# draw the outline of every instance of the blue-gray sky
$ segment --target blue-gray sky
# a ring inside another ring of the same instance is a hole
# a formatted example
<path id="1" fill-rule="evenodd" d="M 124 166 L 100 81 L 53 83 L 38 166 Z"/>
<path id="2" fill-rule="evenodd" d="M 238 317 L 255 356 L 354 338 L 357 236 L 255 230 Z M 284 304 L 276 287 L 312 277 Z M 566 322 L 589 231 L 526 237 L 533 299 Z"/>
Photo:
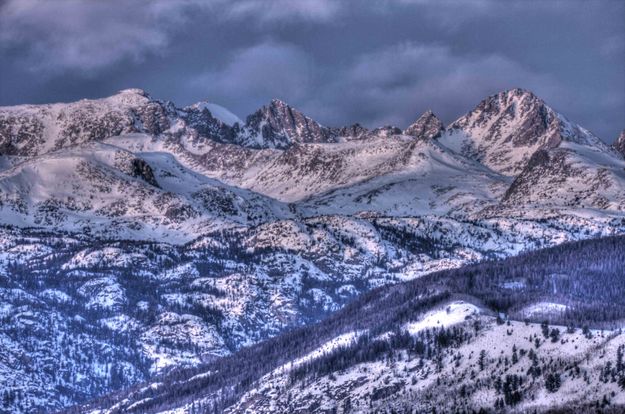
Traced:
<path id="1" fill-rule="evenodd" d="M 610 143 L 625 126 L 625 0 L 518 0 L 237 0 L 0 0 L 0 105 L 55 102 L 108 96 L 123 88 L 141 87 L 157 98 L 171 100 L 182 106 L 204 99 L 226 106 L 242 118 L 274 97 L 281 98 L 326 125 L 340 125 L 358 122 L 371 127 L 386 124 L 405 127 L 419 114 L 430 108 L 447 123 L 469 110 L 485 96 L 514 86 L 530 89 L 556 109 Z"/>

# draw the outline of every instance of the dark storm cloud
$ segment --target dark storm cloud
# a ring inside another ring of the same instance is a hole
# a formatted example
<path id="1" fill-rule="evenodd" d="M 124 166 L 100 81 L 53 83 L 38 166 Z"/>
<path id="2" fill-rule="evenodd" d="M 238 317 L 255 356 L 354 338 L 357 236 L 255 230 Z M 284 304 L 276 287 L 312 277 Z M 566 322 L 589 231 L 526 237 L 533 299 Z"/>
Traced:
<path id="1" fill-rule="evenodd" d="M 269 41 L 246 48 L 240 49 L 233 53 L 227 64 L 216 70 L 210 70 L 190 78 L 186 85 L 190 89 L 209 90 L 213 95 L 227 97 L 231 96 L 238 99 L 242 97 L 260 103 L 266 102 L 268 97 L 276 96 L 285 97 L 297 102 L 306 102 L 316 86 L 311 81 L 314 72 L 313 61 L 302 49 L 290 44 Z"/>
<path id="2" fill-rule="evenodd" d="M 471 108 L 487 95 L 516 86 L 532 90 L 556 109 L 611 142 L 625 124 L 625 3 L 618 1 L 500 1 L 488 0 L 458 1 L 395 0 L 347 1 L 319 0 L 173 0 L 93 1 L 0 0 L 0 104 L 35 103 L 70 100 L 108 95 L 127 87 L 142 87 L 160 99 L 171 99 L 181 105 L 204 99 L 219 103 L 244 116 L 276 96 L 286 101 L 327 125 L 361 122 L 369 126 L 384 124 L 408 125 L 419 113 L 431 108 L 448 123 Z"/>

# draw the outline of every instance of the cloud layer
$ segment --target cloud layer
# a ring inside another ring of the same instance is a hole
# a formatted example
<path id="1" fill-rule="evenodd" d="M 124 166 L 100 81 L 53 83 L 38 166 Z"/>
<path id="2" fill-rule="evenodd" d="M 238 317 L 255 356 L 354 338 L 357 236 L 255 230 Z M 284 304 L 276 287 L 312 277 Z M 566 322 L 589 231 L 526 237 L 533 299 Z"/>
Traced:
<path id="1" fill-rule="evenodd" d="M 57 0 L 0 0 L 0 104 L 70 100 L 107 95 L 126 87 L 143 87 L 159 98 L 174 100 L 183 105 L 205 98 L 224 105 L 243 116 L 274 97 L 282 98 L 325 124 L 336 125 L 358 122 L 371 126 L 386 124 L 405 126 L 426 109 L 432 109 L 449 123 L 490 94 L 516 86 L 531 89 L 555 108 L 610 141 L 625 125 L 625 76 L 623 72 L 625 28 L 625 4 L 619 1 L 591 2 L 577 0 L 540 2 L 389 0 L 233 0 Z"/>
<path id="2" fill-rule="evenodd" d="M 165 52 L 175 34 L 183 32 L 194 14 L 213 14 L 236 23 L 246 19 L 269 23 L 287 19 L 297 19 L 327 21 L 339 11 L 338 3 L 325 0 L 271 0 L 267 1 L 251 0 L 236 1 L 218 0 L 134 0 L 130 1 L 114 0 L 102 1 L 80 0 L 6 0 L 0 7 L 0 43 L 6 46 L 22 47 L 26 49 L 25 64 L 32 70 L 39 72 L 73 69 L 91 71 L 101 69 L 124 60 L 142 60 L 146 55 Z"/>
<path id="3" fill-rule="evenodd" d="M 462 56 L 454 54 L 449 47 L 407 43 L 401 44 L 360 56 L 341 76 L 331 89 L 343 88 L 344 93 L 337 95 L 337 105 L 353 109 L 353 119 L 371 119 L 374 125 L 391 124 L 405 127 L 427 109 L 431 109 L 448 122 L 458 115 L 471 108 L 487 95 L 506 89 L 521 86 L 553 96 L 558 88 L 557 81 L 549 77 L 526 70 L 522 65 L 503 56 L 493 54 Z M 331 97 L 332 90 L 325 92 Z"/>
<path id="4" fill-rule="evenodd" d="M 125 7 L 119 2 L 95 2 L 83 0 L 68 2 L 52 2 L 44 0 L 8 0 L 2 7 L 0 15 L 0 42 L 6 47 L 18 47 L 23 49 L 22 63 L 28 70 L 51 73 L 67 69 L 92 70 L 103 68 L 125 59 L 139 60 L 147 53 L 164 49 L 168 44 L 168 24 L 180 19 L 180 9 L 167 8 L 165 2 L 159 1 L 153 3 L 144 1 L 133 2 L 122 14 L 118 8 Z"/>

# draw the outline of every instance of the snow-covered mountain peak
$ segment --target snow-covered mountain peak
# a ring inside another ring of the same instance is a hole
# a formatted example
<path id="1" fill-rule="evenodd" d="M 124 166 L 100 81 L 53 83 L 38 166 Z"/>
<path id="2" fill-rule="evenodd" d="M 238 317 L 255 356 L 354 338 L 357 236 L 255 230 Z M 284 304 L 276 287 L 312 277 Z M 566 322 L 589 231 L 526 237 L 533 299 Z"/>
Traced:
<path id="1" fill-rule="evenodd" d="M 236 115 L 226 108 L 220 105 L 206 101 L 202 101 L 194 104 L 184 109 L 191 109 L 195 109 L 199 111 L 208 110 L 212 116 L 228 126 L 232 126 L 237 123 L 240 125 L 244 125 L 244 122 Z"/>
<path id="2" fill-rule="evenodd" d="M 141 131 L 155 136 L 170 128 L 170 121 L 175 109 L 172 104 L 153 100 L 140 89 L 130 89 L 106 98 L 48 105 L 26 105 L 0 108 L 0 154 L 20 156 L 35 156 L 85 142 L 102 140 L 109 137 Z"/>
<path id="3" fill-rule="evenodd" d="M 138 88 L 127 88 L 119 91 L 115 94 L 106 98 L 98 99 L 89 101 L 85 100 L 80 101 L 77 103 L 84 102 L 91 102 L 96 103 L 99 101 L 106 101 L 112 105 L 131 106 L 144 105 L 150 102 L 156 102 L 149 93 L 142 89 Z"/>
<path id="4" fill-rule="evenodd" d="M 258 148 L 274 148 L 285 149 L 296 143 L 314 143 L 335 142 L 336 138 L 330 129 L 325 127 L 279 99 L 272 99 L 269 104 L 264 106 L 254 113 L 247 117 L 243 137 L 239 140 L 242 145 Z"/>
<path id="5" fill-rule="evenodd" d="M 287 121 L 289 117 L 297 118 L 302 117 L 313 122 L 311 118 L 310 118 L 305 115 L 300 111 L 288 104 L 284 101 L 277 98 L 273 98 L 270 102 L 259 109 L 254 115 L 260 113 L 266 118 L 278 120 L 283 121 Z"/>
<path id="6" fill-rule="evenodd" d="M 547 129 L 550 124 L 556 120 L 556 114 L 551 108 L 547 107 L 543 101 L 531 92 L 519 88 L 504 91 L 488 97 L 483 100 L 471 111 L 450 125 L 450 129 L 460 129 L 478 136 L 486 138 L 495 138 L 499 136 L 506 138 L 513 138 L 514 144 L 519 145 L 527 144 Z M 518 130 L 523 126 L 531 127 L 528 132 Z M 521 136 L 509 137 L 513 133 L 525 133 Z"/>
<path id="7" fill-rule="evenodd" d="M 558 147 L 564 141 L 593 147 L 600 151 L 609 150 L 607 146 L 591 133 L 583 128 L 569 121 L 550 107 L 541 99 L 531 92 L 520 88 L 515 88 L 488 97 L 479 103 L 474 109 L 451 124 L 448 132 L 441 141 L 450 147 L 498 172 L 510 176 L 515 176 L 521 172 L 533 154 L 540 149 L 550 149 Z"/>
<path id="8" fill-rule="evenodd" d="M 544 103 L 540 98 L 531 91 L 520 87 L 515 87 L 517 88 L 513 88 L 499 92 L 496 96 L 500 99 L 504 99 L 513 100 L 515 99 L 520 100 L 525 100 L 538 101 Z"/>
<path id="9" fill-rule="evenodd" d="M 272 98 L 269 104 L 270 107 L 275 108 L 286 108 L 291 106 L 286 103 L 286 102 L 278 98 Z"/>
<path id="10" fill-rule="evenodd" d="M 123 89 L 119 91 L 118 92 L 119 95 L 130 95 L 128 94 L 139 95 L 145 97 L 150 97 L 150 95 L 144 90 L 140 88 L 126 88 L 128 89 Z"/>
<path id="11" fill-rule="evenodd" d="M 423 114 L 403 132 L 406 135 L 431 139 L 439 137 L 444 130 L 444 126 L 442 122 L 431 110 L 428 110 Z"/>
<path id="12" fill-rule="evenodd" d="M 489 96 L 481 101 L 476 108 L 485 111 L 498 111 L 502 109 L 506 109 L 512 105 L 521 105 L 517 108 L 522 112 L 527 112 L 545 105 L 545 102 L 539 97 L 531 91 L 521 88 L 511 88 L 513 89 L 504 90 Z"/>
<path id="13" fill-rule="evenodd" d="M 498 200 L 519 205 L 529 200 L 541 204 L 593 205 L 619 210 L 623 205 L 621 157 L 592 134 L 551 109 L 531 92 L 519 89 L 501 92 L 488 98 L 446 130 L 432 111 L 427 111 L 404 131 L 390 125 L 370 131 L 358 124 L 341 128 L 326 128 L 280 99 L 274 99 L 247 118 L 245 123 L 225 108 L 203 101 L 180 110 L 172 104 L 151 99 L 142 90 L 130 89 L 107 98 L 62 104 L 0 108 L 0 154 L 7 156 L 35 157 L 94 141 L 104 141 L 138 154 L 150 151 L 169 153 L 185 166 L 206 176 L 286 202 L 297 202 L 310 197 L 337 200 L 342 197 L 349 201 L 349 212 L 374 210 L 385 197 L 397 200 L 381 209 L 387 214 L 411 214 L 419 204 L 419 211 L 449 211 L 447 204 L 464 211 L 475 211 Z M 156 172 L 154 181 L 145 167 L 137 164 L 132 176 L 143 176 L 147 184 L 162 183 Z M 604 198 L 577 181 L 582 175 L 588 183 L 602 184 Z M 568 193 L 562 199 L 548 200 L 554 189 Z M 543 150 L 559 153 L 543 154 L 530 163 L 532 156 Z M 479 205 L 465 209 L 476 198 L 474 192 L 479 193 Z M 513 179 L 522 175 L 513 189 L 505 193 Z M 406 203 L 406 192 L 421 196 Z M 458 185 L 459 177 L 468 177 L 463 190 Z M 449 177 L 450 186 L 439 183 L 441 176 Z M 311 212 L 320 208 L 316 198 Z M 326 211 L 337 211 L 330 202 Z M 3 164 L 14 165 L 15 161 L 7 159 Z M 488 168 L 500 174 L 492 175 Z"/>

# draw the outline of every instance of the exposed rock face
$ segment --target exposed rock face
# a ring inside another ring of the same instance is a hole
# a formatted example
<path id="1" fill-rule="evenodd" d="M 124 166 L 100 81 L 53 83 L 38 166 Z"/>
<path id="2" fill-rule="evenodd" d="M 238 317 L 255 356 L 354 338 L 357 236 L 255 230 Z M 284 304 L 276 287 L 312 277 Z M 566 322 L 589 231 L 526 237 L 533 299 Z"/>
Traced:
<path id="1" fill-rule="evenodd" d="M 237 123 L 232 127 L 215 118 L 207 108 L 189 107 L 182 112 L 182 118 L 188 127 L 195 131 L 200 136 L 208 137 L 218 142 L 222 142 L 226 143 L 235 141 L 235 138 L 241 129 Z"/>
<path id="2" fill-rule="evenodd" d="M 613 145 L 614 149 L 616 149 L 619 153 L 625 157 L 625 130 L 623 130 Z"/>
<path id="3" fill-rule="evenodd" d="M 501 137 L 511 141 L 516 146 L 526 145 L 534 143 L 537 138 L 546 132 L 550 124 L 555 121 L 555 115 L 548 110 L 543 101 L 530 92 L 520 89 L 512 89 L 489 97 L 480 102 L 475 109 L 452 124 L 450 128 L 468 130 L 483 129 L 486 141 Z M 513 121 L 518 128 L 507 128 Z"/>
<path id="4" fill-rule="evenodd" d="M 533 154 L 524 170 L 515 179 L 504 195 L 503 202 L 521 202 L 531 191 L 533 187 L 537 187 L 545 179 L 545 175 L 549 175 L 552 184 L 557 185 L 563 184 L 568 176 L 572 173 L 570 167 L 566 162 L 566 153 L 561 151 L 556 154 L 551 154 L 547 149 L 540 149 Z M 548 197 L 550 194 L 542 194 L 541 197 Z M 552 189 L 549 185 L 546 189 Z"/>
<path id="5" fill-rule="evenodd" d="M 395 135 L 399 135 L 403 132 L 399 128 L 391 125 L 387 125 L 387 126 L 380 127 L 375 129 L 371 132 L 371 135 L 381 137 L 389 137 Z"/>
<path id="6" fill-rule="evenodd" d="M 139 177 L 148 183 L 156 187 L 159 187 L 158 183 L 156 180 L 152 169 L 148 163 L 142 159 L 138 158 L 132 159 L 133 176 Z"/>
<path id="7" fill-rule="evenodd" d="M 239 142 L 247 146 L 262 148 L 276 148 L 285 149 L 296 143 L 314 143 L 335 142 L 336 140 L 330 129 L 322 126 L 315 121 L 278 99 L 273 99 L 269 105 L 263 107 L 247 118 L 243 136 L 238 138 Z"/>
<path id="8" fill-rule="evenodd" d="M 505 205 L 519 206 L 524 205 L 528 206 L 533 205 L 586 208 L 590 207 L 601 209 L 625 210 L 625 187 L 622 182 L 621 173 L 624 163 L 619 162 L 607 153 L 586 152 L 577 152 L 568 148 L 556 148 L 554 149 L 539 149 L 530 159 L 527 165 L 515 179 L 506 192 L 502 200 Z"/>
<path id="9" fill-rule="evenodd" d="M 147 93 L 139 89 L 128 89 L 108 98 L 96 100 L 84 100 L 68 104 L 28 105 L 0 108 L 0 153 L 5 155 L 26 156 L 34 156 L 65 147 L 91 141 L 95 141 L 122 134 L 140 132 L 157 135 L 169 128 L 169 117 L 175 109 L 172 104 L 152 100 Z"/>
<path id="10" fill-rule="evenodd" d="M 365 137 L 369 132 L 369 130 L 358 123 L 348 126 L 340 127 L 336 128 L 332 128 L 331 130 L 333 134 L 339 137 L 351 139 L 359 139 Z"/>
<path id="11" fill-rule="evenodd" d="M 496 171 L 513 177 L 521 172 L 532 155 L 539 149 L 557 148 L 563 140 L 584 145 L 601 146 L 600 140 L 587 131 L 571 123 L 548 106 L 531 92 L 516 88 L 486 98 L 473 110 L 450 125 L 450 134 L 443 142 L 458 149 L 462 154 L 482 163 Z"/>
<path id="12" fill-rule="evenodd" d="M 431 139 L 439 138 L 444 130 L 444 125 L 430 109 L 421 116 L 402 133 L 413 136 L 420 138 Z"/>

